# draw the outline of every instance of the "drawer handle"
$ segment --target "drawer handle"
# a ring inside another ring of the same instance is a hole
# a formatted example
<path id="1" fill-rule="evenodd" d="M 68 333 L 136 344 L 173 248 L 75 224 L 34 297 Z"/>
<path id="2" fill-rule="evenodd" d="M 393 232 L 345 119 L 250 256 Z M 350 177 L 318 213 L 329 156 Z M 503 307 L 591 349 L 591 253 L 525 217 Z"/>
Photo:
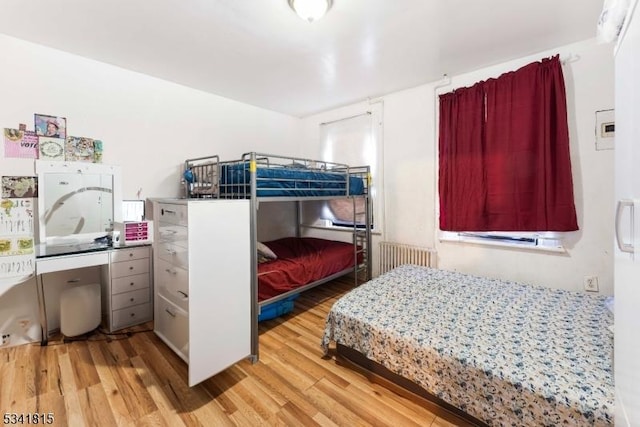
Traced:
<path id="1" fill-rule="evenodd" d="M 172 312 L 167 308 L 164 310 L 171 316 L 175 318 L 176 316 L 177 315 Z"/>
<path id="2" fill-rule="evenodd" d="M 171 214 L 175 215 L 176 213 L 176 211 L 169 210 L 167 209 L 163 209 L 163 213 Z"/>
<path id="3" fill-rule="evenodd" d="M 178 252 L 172 249 L 166 249 L 167 252 L 171 255 L 176 255 L 177 253 Z"/>
<path id="4" fill-rule="evenodd" d="M 176 275 L 177 273 L 177 271 L 169 269 L 168 267 L 167 269 L 165 269 L 166 272 L 170 274 Z"/>
<path id="5" fill-rule="evenodd" d="M 185 293 L 185 292 L 178 290 L 177 292 L 183 295 L 184 298 L 188 298 L 188 294 Z"/>
<path id="6" fill-rule="evenodd" d="M 130 302 L 134 302 L 135 299 L 134 298 L 130 298 Z"/>
<path id="7" fill-rule="evenodd" d="M 79 283 L 81 280 L 78 278 L 74 278 L 76 279 L 71 279 L 66 282 L 68 283 Z"/>
<path id="8" fill-rule="evenodd" d="M 134 268 L 135 267 L 131 266 L 130 265 L 129 270 L 133 270 Z"/>
<path id="9" fill-rule="evenodd" d="M 130 286 L 134 286 L 134 282 L 132 282 L 131 281 Z"/>
<path id="10" fill-rule="evenodd" d="M 135 255 L 133 253 L 129 253 L 129 257 L 133 257 Z"/>
<path id="11" fill-rule="evenodd" d="M 130 317 L 135 317 L 135 313 L 130 313 Z"/>

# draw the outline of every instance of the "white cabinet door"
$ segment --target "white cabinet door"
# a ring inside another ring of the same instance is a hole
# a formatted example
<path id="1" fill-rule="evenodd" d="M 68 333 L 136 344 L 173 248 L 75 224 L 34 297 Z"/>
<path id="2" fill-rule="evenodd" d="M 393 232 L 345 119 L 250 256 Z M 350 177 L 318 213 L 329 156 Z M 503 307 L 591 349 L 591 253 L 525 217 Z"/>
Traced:
<path id="1" fill-rule="evenodd" d="M 615 271 L 614 275 L 615 313 L 614 363 L 616 396 L 615 423 L 622 426 L 640 426 L 640 345 L 638 345 L 638 332 L 640 328 L 640 72 L 640 7 L 636 6 L 617 52 L 615 61 L 616 73 L 615 79 L 616 91 L 615 191 L 619 214 L 616 221 Z"/>
<path id="2" fill-rule="evenodd" d="M 197 384 L 250 355 L 251 332 L 250 259 L 250 206 L 248 200 L 217 200 L 213 201 L 188 201 L 189 255 L 189 387 Z"/>

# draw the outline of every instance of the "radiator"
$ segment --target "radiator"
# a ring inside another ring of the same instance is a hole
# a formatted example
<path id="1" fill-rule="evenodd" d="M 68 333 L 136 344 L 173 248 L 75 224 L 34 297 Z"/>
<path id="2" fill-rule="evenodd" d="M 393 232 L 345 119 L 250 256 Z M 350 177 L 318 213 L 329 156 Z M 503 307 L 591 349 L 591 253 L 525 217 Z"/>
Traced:
<path id="1" fill-rule="evenodd" d="M 380 264 L 379 274 L 382 274 L 398 266 L 405 264 L 412 264 L 422 266 L 435 268 L 437 263 L 437 258 L 435 249 L 415 246 L 391 242 L 380 242 L 379 248 L 380 250 L 379 256 Z"/>

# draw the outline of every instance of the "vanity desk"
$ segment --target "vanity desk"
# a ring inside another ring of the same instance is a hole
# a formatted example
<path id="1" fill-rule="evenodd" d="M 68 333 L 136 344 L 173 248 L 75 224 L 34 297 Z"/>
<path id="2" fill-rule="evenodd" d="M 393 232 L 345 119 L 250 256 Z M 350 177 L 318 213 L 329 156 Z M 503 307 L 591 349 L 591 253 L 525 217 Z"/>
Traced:
<path id="1" fill-rule="evenodd" d="M 106 244 L 92 242 L 66 245 L 38 245 L 36 249 L 36 273 L 39 314 L 42 333 L 41 345 L 47 345 L 49 332 L 57 329 L 59 313 L 58 301 L 50 295 L 57 295 L 63 289 L 99 281 L 101 285 L 102 324 L 105 329 L 111 332 L 151 320 L 153 313 L 152 305 L 151 266 L 151 247 L 147 245 L 116 248 Z M 97 266 L 97 270 L 86 269 Z M 54 322 L 49 321 L 51 317 L 56 318 Z M 48 288 L 56 288 L 53 293 Z"/>
<path id="2" fill-rule="evenodd" d="M 118 166 L 81 162 L 64 162 L 36 160 L 35 166 L 39 185 L 38 210 L 39 243 L 36 247 L 35 269 L 42 339 L 41 344 L 46 346 L 49 333 L 58 329 L 60 325 L 62 292 L 77 286 L 100 283 L 101 293 L 101 320 L 103 327 L 110 332 L 151 320 L 153 316 L 151 276 L 151 247 L 147 245 L 114 247 L 103 241 L 105 236 L 110 235 L 116 225 L 122 222 L 122 194 L 121 171 Z M 73 304 L 64 310 L 73 310 Z"/>

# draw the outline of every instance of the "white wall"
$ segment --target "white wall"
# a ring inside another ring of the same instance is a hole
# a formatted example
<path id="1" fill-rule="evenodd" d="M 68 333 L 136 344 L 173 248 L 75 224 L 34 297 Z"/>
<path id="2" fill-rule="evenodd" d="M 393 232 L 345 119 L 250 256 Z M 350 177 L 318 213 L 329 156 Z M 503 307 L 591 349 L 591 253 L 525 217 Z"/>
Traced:
<path id="1" fill-rule="evenodd" d="M 0 127 L 17 128 L 19 123 L 26 123 L 28 129 L 33 129 L 34 113 L 49 114 L 67 118 L 68 135 L 90 137 L 104 141 L 103 163 L 121 165 L 123 177 L 123 198 L 171 197 L 180 195 L 179 181 L 184 159 L 216 154 L 227 160 L 238 158 L 246 151 L 264 151 L 276 154 L 298 154 L 299 119 L 259 108 L 63 52 L 0 35 Z M 10 319 L 27 317 L 37 321 L 37 308 L 33 281 L 13 289 L 0 298 L 0 327 L 12 332 L 15 326 Z M 0 149 L 0 175 L 34 175 L 34 160 L 6 158 Z"/>
<path id="2" fill-rule="evenodd" d="M 612 244 L 613 238 L 613 209 L 608 196 L 613 191 L 613 151 L 595 151 L 595 111 L 613 108 L 613 59 L 610 45 L 596 45 L 595 41 L 589 40 L 451 78 L 451 85 L 439 88 L 441 81 L 384 96 L 384 168 L 385 224 L 381 239 L 438 248 L 439 267 L 476 274 L 540 284 L 552 287 L 579 291 L 583 290 L 583 278 L 587 275 L 598 275 L 601 294 L 613 294 Z M 565 64 L 564 71 L 567 91 L 575 199 L 580 230 L 567 239 L 567 252 L 563 254 L 520 250 L 438 241 L 436 134 L 434 113 L 436 100 L 435 92 L 441 93 L 516 69 L 523 65 L 559 53 L 563 58 L 573 55 L 579 60 Z M 330 111 L 303 119 L 303 140 L 311 153 L 319 142 L 319 123 L 355 114 L 367 108 L 366 102 Z"/>
<path id="3" fill-rule="evenodd" d="M 67 117 L 68 135 L 92 137 L 104 141 L 104 163 L 121 165 L 123 172 L 123 198 L 135 198 L 139 189 L 143 198 L 150 197 L 178 196 L 180 190 L 179 177 L 183 161 L 188 158 L 219 154 L 226 159 L 239 158 L 243 152 L 269 150 L 276 153 L 290 153 L 298 150 L 296 137 L 300 120 L 293 117 L 273 112 L 84 58 L 4 36 L 0 36 L 0 49 L 3 53 L 0 71 L 0 91 L 3 101 L 0 105 L 0 127 L 17 127 L 18 123 L 26 123 L 29 129 L 33 129 L 33 113 L 40 113 Z M 2 152 L 0 165 L 3 174 L 28 174 L 33 172 L 33 160 L 5 159 Z"/>

